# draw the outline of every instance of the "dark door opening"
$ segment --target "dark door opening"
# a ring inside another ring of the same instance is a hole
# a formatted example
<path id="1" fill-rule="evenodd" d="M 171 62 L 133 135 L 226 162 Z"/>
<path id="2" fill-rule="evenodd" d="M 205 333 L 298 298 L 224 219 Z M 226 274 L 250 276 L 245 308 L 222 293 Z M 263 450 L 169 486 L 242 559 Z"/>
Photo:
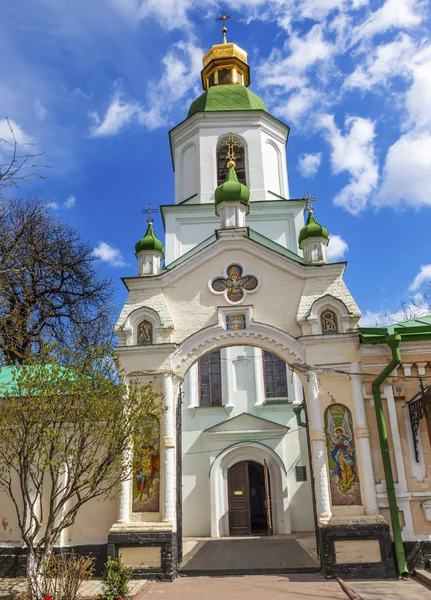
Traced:
<path id="1" fill-rule="evenodd" d="M 271 535 L 271 523 L 269 489 L 269 475 L 265 486 L 265 467 L 253 461 L 245 461 L 232 466 L 228 473 L 229 519 L 229 531 L 231 536 L 258 535 Z"/>

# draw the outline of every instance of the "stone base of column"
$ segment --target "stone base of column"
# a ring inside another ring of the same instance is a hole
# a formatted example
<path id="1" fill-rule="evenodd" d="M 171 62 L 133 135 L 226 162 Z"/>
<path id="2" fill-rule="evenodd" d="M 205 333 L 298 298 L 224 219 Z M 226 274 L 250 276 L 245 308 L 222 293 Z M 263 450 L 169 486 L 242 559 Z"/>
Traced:
<path id="1" fill-rule="evenodd" d="M 378 520 L 377 522 L 363 523 L 338 523 L 331 521 L 327 524 L 319 527 L 320 556 L 323 575 L 327 577 L 339 576 L 343 578 L 356 578 L 379 579 L 397 577 L 395 555 L 388 525 Z"/>
<path id="2" fill-rule="evenodd" d="M 108 537 L 107 555 L 112 558 L 117 558 L 121 556 L 125 564 L 133 567 L 132 578 L 140 578 L 155 579 L 165 581 L 171 581 L 176 578 L 178 550 L 178 535 L 173 529 L 172 523 L 163 522 L 147 523 L 129 522 L 131 523 L 117 523 L 111 528 Z"/>

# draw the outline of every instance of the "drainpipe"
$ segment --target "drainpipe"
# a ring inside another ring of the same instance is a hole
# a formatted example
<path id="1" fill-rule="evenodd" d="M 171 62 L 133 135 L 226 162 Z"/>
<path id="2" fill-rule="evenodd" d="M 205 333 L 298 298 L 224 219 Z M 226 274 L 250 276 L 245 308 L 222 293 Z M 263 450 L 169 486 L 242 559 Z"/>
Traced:
<path id="1" fill-rule="evenodd" d="M 372 391 L 374 399 L 376 417 L 378 429 L 386 486 L 391 519 L 393 537 L 398 568 L 400 575 L 408 574 L 408 569 L 406 563 L 402 539 L 400 522 L 392 470 L 389 451 L 388 439 L 381 398 L 380 387 L 385 380 L 401 362 L 400 344 L 401 340 L 401 335 L 394 335 L 386 336 L 385 341 L 391 349 L 392 353 L 392 359 L 372 384 Z"/>

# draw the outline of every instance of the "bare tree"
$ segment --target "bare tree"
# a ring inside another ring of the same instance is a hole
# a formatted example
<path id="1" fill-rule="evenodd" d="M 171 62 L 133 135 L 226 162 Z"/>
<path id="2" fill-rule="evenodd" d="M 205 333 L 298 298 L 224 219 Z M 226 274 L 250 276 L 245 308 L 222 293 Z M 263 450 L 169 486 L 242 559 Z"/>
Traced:
<path id="1" fill-rule="evenodd" d="M 91 500 L 110 497 L 116 494 L 120 482 L 129 477 L 136 464 L 131 447 L 158 447 L 158 424 L 164 410 L 161 397 L 154 393 L 152 384 L 142 385 L 135 379 L 126 386 L 118 382 L 117 365 L 113 350 L 107 345 L 82 351 L 78 348 L 72 352 L 50 347 L 26 365 L 8 368 L 13 377 L 0 403 L 0 487 L 9 497 L 14 505 L 22 538 L 28 553 L 27 574 L 30 595 L 33 600 L 44 598 L 44 570 L 62 531 L 73 524 L 80 509 Z"/>
<path id="2" fill-rule="evenodd" d="M 17 139 L 15 132 L 9 119 L 5 117 L 5 122 L 10 134 L 9 139 L 0 137 L 0 201 L 10 197 L 10 190 L 15 190 L 23 183 L 28 184 L 35 188 L 42 195 L 46 196 L 38 184 L 42 180 L 47 178 L 40 173 L 40 169 L 51 169 L 55 167 L 41 163 L 41 158 L 45 153 L 36 151 L 37 143 L 35 142 L 26 141 L 20 144 Z"/>
<path id="3" fill-rule="evenodd" d="M 47 339 L 53 340 L 66 347 L 94 345 L 112 337 L 113 296 L 114 292 L 112 280 L 99 274 L 96 258 L 90 245 L 82 240 L 76 230 L 53 216 L 44 204 L 36 199 L 23 200 L 16 198 L 3 201 L 0 207 L 0 360 L 8 365 L 21 364 L 33 353 L 38 351 Z"/>

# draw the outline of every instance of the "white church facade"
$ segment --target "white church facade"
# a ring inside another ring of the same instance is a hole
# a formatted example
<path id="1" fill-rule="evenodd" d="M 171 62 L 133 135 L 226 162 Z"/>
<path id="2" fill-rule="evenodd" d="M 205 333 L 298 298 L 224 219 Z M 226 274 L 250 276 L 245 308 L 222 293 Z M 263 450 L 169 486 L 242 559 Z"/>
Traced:
<path id="1" fill-rule="evenodd" d="M 100 563 L 109 555 L 121 557 L 139 573 L 172 580 L 182 559 L 182 538 L 220 538 L 315 533 L 321 568 L 325 575 L 388 577 L 405 570 L 404 550 L 409 562 L 431 560 L 431 426 L 431 387 L 425 383 L 431 376 L 431 319 L 374 329 L 357 328 L 361 313 L 343 280 L 346 264 L 327 262 L 328 230 L 315 220 L 311 198 L 290 199 L 285 149 L 290 128 L 268 113 L 262 100 L 248 89 L 249 71 L 245 50 L 225 41 L 212 47 L 203 59 L 203 94 L 192 103 L 187 118 L 169 133 L 175 178 L 175 203 L 160 207 L 165 231 L 164 244 L 154 234 L 150 206 L 147 233 L 136 245 L 137 275 L 122 279 L 129 293 L 116 324 L 119 357 L 126 381 L 137 378 L 163 393 L 165 409 L 154 445 L 148 451 L 139 473 L 123 483 L 118 499 L 89 503 L 61 538 L 60 547 L 97 555 Z M 0 530 L 0 574 L 10 574 L 21 549 L 17 528 L 9 516 L 8 500 L 2 497 L 7 526 Z"/>

